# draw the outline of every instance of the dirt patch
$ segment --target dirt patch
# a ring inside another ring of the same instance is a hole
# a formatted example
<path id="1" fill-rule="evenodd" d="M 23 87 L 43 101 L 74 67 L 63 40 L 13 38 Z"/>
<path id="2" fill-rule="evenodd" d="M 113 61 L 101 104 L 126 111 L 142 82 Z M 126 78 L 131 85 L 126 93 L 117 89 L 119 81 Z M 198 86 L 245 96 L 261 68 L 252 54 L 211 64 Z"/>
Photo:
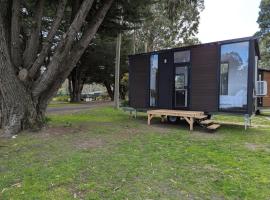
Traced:
<path id="1" fill-rule="evenodd" d="M 98 148 L 103 147 L 106 143 L 103 139 L 97 138 L 92 138 L 90 139 L 78 140 L 73 143 L 73 144 L 75 148 L 85 150 L 94 148 Z"/>
<path id="2" fill-rule="evenodd" d="M 76 134 L 81 132 L 86 129 L 84 128 L 86 127 L 64 127 L 60 126 L 62 127 L 46 127 L 41 130 L 39 134 L 36 135 L 43 137 L 58 136 L 69 134 Z"/>
<path id="3" fill-rule="evenodd" d="M 109 106 L 113 105 L 113 102 L 109 101 L 103 101 L 99 102 L 95 102 L 83 103 L 75 105 L 70 104 L 57 106 L 55 107 L 48 107 L 47 111 L 46 111 L 48 115 L 55 114 L 69 114 L 76 113 L 87 110 L 102 107 Z"/>
<path id="4" fill-rule="evenodd" d="M 245 145 L 247 149 L 251 150 L 252 151 L 265 151 L 270 153 L 270 146 L 265 144 L 260 144 L 250 143 L 246 143 Z"/>

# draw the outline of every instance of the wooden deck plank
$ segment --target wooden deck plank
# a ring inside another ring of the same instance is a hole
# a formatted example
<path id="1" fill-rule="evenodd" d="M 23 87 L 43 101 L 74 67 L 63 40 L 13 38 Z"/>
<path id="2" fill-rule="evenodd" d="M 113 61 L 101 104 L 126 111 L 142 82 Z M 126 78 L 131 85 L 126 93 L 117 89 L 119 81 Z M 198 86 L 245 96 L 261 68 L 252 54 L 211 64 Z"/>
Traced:
<path id="1" fill-rule="evenodd" d="M 206 128 L 210 130 L 215 130 L 220 127 L 220 124 L 213 124 L 209 126 Z"/>
<path id="2" fill-rule="evenodd" d="M 148 117 L 148 125 L 152 124 L 151 123 L 151 119 L 154 117 L 161 117 L 163 121 L 165 117 L 168 116 L 173 116 L 182 117 L 189 123 L 190 127 L 190 131 L 194 130 L 193 129 L 194 121 L 195 118 L 202 116 L 204 116 L 204 112 L 199 111 L 195 111 L 179 110 L 174 110 L 162 109 L 159 109 L 155 110 L 151 110 L 147 111 Z"/>
<path id="3" fill-rule="evenodd" d="M 204 125 L 208 125 L 214 123 L 214 121 L 212 120 L 203 120 L 205 121 L 201 121 L 200 124 Z"/>
<path id="4" fill-rule="evenodd" d="M 194 111 L 178 110 L 171 110 L 163 109 L 161 110 L 151 110 L 147 111 L 148 114 L 157 115 L 176 116 L 183 117 L 195 117 L 203 115 L 204 113 L 200 111 Z"/>
<path id="5" fill-rule="evenodd" d="M 194 118 L 201 120 L 208 118 L 207 117 L 207 115 L 199 115 L 201 116 L 197 116 Z"/>

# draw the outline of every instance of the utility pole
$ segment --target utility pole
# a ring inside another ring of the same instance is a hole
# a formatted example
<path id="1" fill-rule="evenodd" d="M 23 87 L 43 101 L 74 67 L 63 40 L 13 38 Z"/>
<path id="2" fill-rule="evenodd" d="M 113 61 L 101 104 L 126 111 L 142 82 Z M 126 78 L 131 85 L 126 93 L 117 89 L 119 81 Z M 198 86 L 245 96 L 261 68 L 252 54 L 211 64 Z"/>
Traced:
<path id="1" fill-rule="evenodd" d="M 114 99 L 115 109 L 119 109 L 120 105 L 119 91 L 120 81 L 120 65 L 121 47 L 122 35 L 120 31 L 119 32 L 117 36 L 116 47 L 116 51 L 115 68 L 115 76 Z M 121 16 L 120 25 L 122 25 L 122 18 Z M 119 8 L 121 9 L 120 5 Z"/>
<path id="2" fill-rule="evenodd" d="M 134 27 L 133 36 L 133 54 L 136 54 L 136 31 Z"/>
<path id="3" fill-rule="evenodd" d="M 122 34 L 120 33 L 118 33 L 117 39 L 116 50 L 116 54 L 115 71 L 115 83 L 114 94 L 114 98 L 115 108 L 118 109 L 119 109 L 120 104 L 119 93 L 120 77 L 120 62 L 121 48 L 121 44 Z"/>

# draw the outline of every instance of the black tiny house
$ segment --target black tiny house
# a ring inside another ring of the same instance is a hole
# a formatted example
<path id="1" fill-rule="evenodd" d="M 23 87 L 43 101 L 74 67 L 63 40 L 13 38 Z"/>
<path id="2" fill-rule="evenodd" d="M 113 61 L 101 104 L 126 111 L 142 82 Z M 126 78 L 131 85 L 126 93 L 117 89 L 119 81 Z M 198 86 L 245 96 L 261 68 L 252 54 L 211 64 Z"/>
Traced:
<path id="1" fill-rule="evenodd" d="M 243 38 L 190 46 L 134 55 L 129 56 L 129 100 L 130 106 L 136 109 L 169 109 L 184 110 L 203 111 L 207 113 L 227 112 L 252 115 L 255 111 L 256 107 L 255 86 L 258 74 L 257 64 L 260 57 L 258 42 L 256 38 L 252 37 Z"/>

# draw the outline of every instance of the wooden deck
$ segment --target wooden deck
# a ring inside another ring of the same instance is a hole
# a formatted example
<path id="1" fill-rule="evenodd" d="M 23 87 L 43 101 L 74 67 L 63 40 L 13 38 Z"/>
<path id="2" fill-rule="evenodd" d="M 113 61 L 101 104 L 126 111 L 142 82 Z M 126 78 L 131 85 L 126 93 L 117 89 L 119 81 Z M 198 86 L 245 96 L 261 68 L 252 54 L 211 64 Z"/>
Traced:
<path id="1" fill-rule="evenodd" d="M 196 118 L 197 119 L 205 118 L 204 112 L 198 111 L 192 111 L 178 110 L 174 110 L 160 109 L 158 110 L 151 110 L 147 111 L 148 117 L 148 125 L 152 124 L 151 123 L 151 119 L 154 117 L 161 117 L 162 121 L 164 121 L 167 116 L 175 116 L 184 118 L 188 123 L 190 126 L 190 131 L 194 130 L 193 129 L 193 125 Z"/>

